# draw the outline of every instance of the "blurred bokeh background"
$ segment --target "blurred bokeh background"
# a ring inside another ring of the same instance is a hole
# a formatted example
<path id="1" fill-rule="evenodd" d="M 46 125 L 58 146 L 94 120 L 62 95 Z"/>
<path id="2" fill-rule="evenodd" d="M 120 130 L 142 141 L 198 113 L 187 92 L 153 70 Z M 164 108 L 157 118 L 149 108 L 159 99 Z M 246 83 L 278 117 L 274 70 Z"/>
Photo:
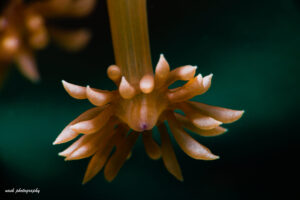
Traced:
<path id="1" fill-rule="evenodd" d="M 114 89 L 114 84 L 106 77 L 106 68 L 114 62 L 106 5 L 105 0 L 99 0 L 94 12 L 88 18 L 53 22 L 65 27 L 89 27 L 93 32 L 93 38 L 85 49 L 77 53 L 68 53 L 52 44 L 47 49 L 37 52 L 36 56 L 42 80 L 37 84 L 30 83 L 13 67 L 0 93 L 0 199 L 11 199 L 19 196 L 4 194 L 4 189 L 17 188 L 32 189 L 40 188 L 40 195 L 19 195 L 20 198 L 33 199 L 132 199 L 261 199 L 270 199 L 281 194 L 288 199 L 288 195 L 299 194 L 296 189 L 298 170 L 299 135 L 298 120 L 299 116 L 300 28 L 300 2 L 296 0 L 191 0 L 148 0 L 148 9 L 150 37 L 153 65 L 157 63 L 160 53 L 164 53 L 172 68 L 187 64 L 198 65 L 197 72 L 206 75 L 210 73 L 214 74 L 211 90 L 204 95 L 195 99 L 209 104 L 236 109 L 245 109 L 245 115 L 234 124 L 225 125 L 230 130 L 222 136 L 209 138 L 195 137 L 222 158 L 216 161 L 199 161 L 189 158 L 174 144 L 185 180 L 181 184 L 164 169 L 162 160 L 152 161 L 146 155 L 140 138 L 134 149 L 132 158 L 126 162 L 116 179 L 112 183 L 108 183 L 101 172 L 90 182 L 82 187 L 81 182 L 89 160 L 66 162 L 56 154 L 66 148 L 69 144 L 53 146 L 52 142 L 64 127 L 78 115 L 92 106 L 89 102 L 76 100 L 68 96 L 61 84 L 62 79 L 80 85 L 88 85 L 103 89 Z"/>

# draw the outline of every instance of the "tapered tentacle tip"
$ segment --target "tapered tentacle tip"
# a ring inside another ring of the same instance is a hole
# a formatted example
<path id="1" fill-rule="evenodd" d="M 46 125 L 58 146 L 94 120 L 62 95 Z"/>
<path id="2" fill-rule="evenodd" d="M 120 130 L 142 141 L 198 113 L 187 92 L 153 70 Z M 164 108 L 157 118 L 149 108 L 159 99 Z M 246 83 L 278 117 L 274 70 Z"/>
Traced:
<path id="1" fill-rule="evenodd" d="M 245 110 L 240 110 L 239 112 L 238 110 L 240 117 L 242 117 L 245 112 Z"/>
<path id="2" fill-rule="evenodd" d="M 186 71 L 190 73 L 195 73 L 195 71 L 196 71 L 198 67 L 196 66 L 190 66 L 188 67 L 187 67 Z"/>
<path id="3" fill-rule="evenodd" d="M 242 117 L 245 112 L 245 110 L 240 110 L 236 111 L 236 116 L 238 116 L 238 119 Z"/>
<path id="4" fill-rule="evenodd" d="M 22 67 L 21 65 L 22 71 L 25 77 L 29 79 L 31 82 L 36 84 L 40 82 L 41 82 L 41 78 L 39 73 L 34 63 L 34 61 L 31 66 L 26 67 L 25 65 L 26 65 L 24 62 Z M 19 64 L 21 64 L 20 62 Z"/>
<path id="5" fill-rule="evenodd" d="M 159 61 L 165 61 L 166 60 L 164 54 L 161 53 L 160 56 Z"/>
<path id="6" fill-rule="evenodd" d="M 62 157 L 65 157 L 66 155 L 65 156 L 64 152 L 59 152 L 58 155 Z"/>
<path id="7" fill-rule="evenodd" d="M 198 74 L 196 77 L 196 79 L 198 82 L 202 82 L 203 76 L 202 78 L 202 74 Z"/>
<path id="8" fill-rule="evenodd" d="M 68 86 L 74 85 L 64 80 L 63 80 L 61 81 L 64 87 L 70 87 Z"/>
<path id="9" fill-rule="evenodd" d="M 210 160 L 215 160 L 220 159 L 220 156 L 216 155 L 211 155 L 210 158 Z"/>
<path id="10" fill-rule="evenodd" d="M 51 144 L 54 145 L 60 144 L 60 141 L 59 143 L 58 138 L 57 137 L 53 143 Z"/>
<path id="11" fill-rule="evenodd" d="M 61 82 L 64 88 L 67 88 L 68 87 L 70 83 L 66 82 L 68 81 L 62 80 Z"/>
<path id="12" fill-rule="evenodd" d="M 114 179 L 110 179 L 106 178 L 107 182 L 111 183 L 113 180 Z"/>
<path id="13" fill-rule="evenodd" d="M 105 174 L 105 171 L 104 173 L 104 177 L 106 181 L 110 183 L 114 180 L 115 176 L 114 176 L 110 174 Z"/>
<path id="14" fill-rule="evenodd" d="M 160 54 L 159 63 L 166 63 L 167 62 L 165 56 L 164 58 L 164 54 Z"/>
<path id="15" fill-rule="evenodd" d="M 113 98 L 113 93 L 107 91 L 94 89 L 89 86 L 87 86 L 86 89 L 86 93 L 87 97 L 91 103 L 97 106 L 102 106 L 110 102 Z"/>
<path id="16" fill-rule="evenodd" d="M 184 179 L 181 175 L 180 177 L 176 177 L 177 179 L 178 180 L 182 182 L 184 181 Z"/>
<path id="17" fill-rule="evenodd" d="M 235 112 L 235 118 L 234 116 L 235 120 L 235 121 L 240 119 L 243 115 L 245 112 L 245 110 L 239 110 Z"/>
<path id="18" fill-rule="evenodd" d="M 187 81 L 193 78 L 196 72 L 197 68 L 197 66 L 194 66 L 189 65 L 185 66 L 178 68 L 172 71 L 175 73 L 179 80 L 185 80 Z"/>
<path id="19" fill-rule="evenodd" d="M 31 82 L 36 83 L 39 81 L 40 77 L 39 73 L 37 69 L 36 63 L 34 57 L 30 51 L 31 50 L 25 49 L 21 49 L 15 56 L 15 60 L 20 71 L 23 75 L 31 81 Z"/>
<path id="20" fill-rule="evenodd" d="M 81 184 L 84 185 L 91 179 L 87 179 L 85 176 Z"/>
<path id="21" fill-rule="evenodd" d="M 34 83 L 40 83 L 41 81 L 40 75 L 38 74 L 36 75 L 31 77 L 30 80 Z"/>
<path id="22" fill-rule="evenodd" d="M 210 74 L 206 76 L 210 79 L 212 79 L 213 75 L 213 73 Z"/>
<path id="23" fill-rule="evenodd" d="M 214 153 L 209 152 L 205 154 L 204 157 L 201 158 L 201 160 L 211 161 L 212 160 L 216 160 L 220 158 L 220 156 L 216 155 L 212 154 Z"/>
<path id="24" fill-rule="evenodd" d="M 194 77 L 195 74 L 197 69 L 197 66 L 189 66 L 191 67 L 187 68 L 186 72 L 186 76 L 188 79 L 188 80 Z"/>
<path id="25" fill-rule="evenodd" d="M 184 180 L 183 176 L 181 171 L 178 173 L 172 173 L 172 174 L 178 181 L 183 182 Z"/>
<path id="26" fill-rule="evenodd" d="M 88 173 L 87 172 L 84 176 L 84 177 L 81 184 L 84 185 L 90 181 L 94 176 L 92 174 Z"/>
<path id="27" fill-rule="evenodd" d="M 220 131 L 222 134 L 228 132 L 228 129 L 224 128 L 223 127 L 221 131 Z"/>
<path id="28" fill-rule="evenodd" d="M 207 160 L 207 161 L 211 160 L 215 160 L 220 159 L 220 156 L 213 154 L 209 149 L 208 151 L 205 155 L 205 159 L 202 160 Z"/>
<path id="29" fill-rule="evenodd" d="M 168 75 L 170 71 L 170 67 L 168 63 L 163 54 L 161 54 L 157 65 L 155 71 L 155 75 L 160 79 L 164 79 Z"/>
<path id="30" fill-rule="evenodd" d="M 243 110 L 234 110 L 229 114 L 231 114 L 228 120 L 223 122 L 227 123 L 231 123 L 236 121 L 240 119 L 243 115 L 245 111 Z"/>
<path id="31" fill-rule="evenodd" d="M 88 94 L 92 93 L 92 90 L 90 86 L 88 84 L 86 87 L 86 92 L 88 97 L 89 95 Z"/>
<path id="32" fill-rule="evenodd" d="M 136 91 L 134 87 L 128 82 L 124 76 L 123 76 L 121 80 L 121 82 L 119 88 L 119 92 L 121 96 L 125 99 L 129 99 L 133 98 L 136 93 Z"/>
<path id="33" fill-rule="evenodd" d="M 212 81 L 213 74 L 210 74 L 206 76 L 203 78 L 203 84 L 204 88 L 209 88 L 211 84 L 211 79 Z"/>
<path id="34" fill-rule="evenodd" d="M 61 144 L 66 142 L 66 138 L 65 138 L 60 135 L 59 135 L 52 144 L 53 145 Z"/>
<path id="35" fill-rule="evenodd" d="M 91 94 L 93 91 L 91 87 L 89 86 L 91 85 L 86 85 L 86 92 L 88 97 L 90 93 Z"/>
<path id="36" fill-rule="evenodd" d="M 89 93 L 90 95 L 93 91 L 89 85 L 87 85 L 86 88 L 87 98 L 89 95 Z"/>
<path id="37" fill-rule="evenodd" d="M 86 96 L 86 88 L 81 86 L 76 85 L 68 82 L 64 80 L 62 80 L 62 83 L 64 88 L 71 97 L 78 99 L 84 99 L 88 98 Z"/>

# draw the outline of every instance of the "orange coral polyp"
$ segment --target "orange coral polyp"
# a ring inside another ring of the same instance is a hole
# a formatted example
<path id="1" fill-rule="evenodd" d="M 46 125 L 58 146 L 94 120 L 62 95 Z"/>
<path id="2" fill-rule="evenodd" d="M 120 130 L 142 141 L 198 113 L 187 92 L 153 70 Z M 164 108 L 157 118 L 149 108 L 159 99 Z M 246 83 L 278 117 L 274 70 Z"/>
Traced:
<path id="1" fill-rule="evenodd" d="M 192 97 L 206 93 L 211 86 L 212 74 L 204 77 L 200 74 L 195 76 L 197 67 L 188 65 L 171 70 L 169 65 L 163 55 L 160 56 L 154 75 L 151 62 L 150 48 L 147 23 L 146 0 L 107 0 L 116 65 L 111 65 L 107 70 L 107 76 L 119 87 L 114 91 L 108 91 L 79 86 L 63 81 L 64 87 L 69 95 L 77 99 L 87 99 L 96 107 L 85 112 L 69 124 L 55 140 L 54 145 L 70 141 L 82 134 L 80 138 L 64 151 L 59 154 L 69 160 L 84 158 L 90 156 L 92 157 L 88 165 L 83 181 L 85 183 L 92 179 L 95 175 L 103 169 L 106 180 L 111 181 L 115 178 L 122 166 L 131 155 L 131 151 L 138 137 L 142 134 L 146 152 L 150 158 L 155 160 L 161 157 L 167 170 L 178 180 L 183 181 L 182 173 L 170 140 L 165 122 L 168 123 L 176 141 L 184 152 L 189 156 L 195 159 L 208 160 L 218 159 L 220 157 L 215 155 L 206 147 L 202 145 L 188 134 L 185 129 L 192 131 L 201 136 L 215 136 L 223 133 L 227 130 L 219 125 L 223 123 L 230 123 L 242 117 L 243 111 L 237 111 L 189 101 Z M 151 136 L 151 130 L 157 125 L 160 134 L 161 144 L 157 143 Z M 174 89 L 169 89 L 170 85 L 178 80 L 188 82 L 182 86 Z M 186 115 L 180 115 L 174 111 L 179 108 Z M 97 139 L 104 137 L 107 139 Z"/>
<path id="2" fill-rule="evenodd" d="M 206 92 L 211 84 L 211 75 L 205 76 L 204 78 L 200 75 L 195 76 L 195 68 L 190 66 L 182 67 L 169 71 L 169 65 L 164 57 L 161 56 L 156 68 L 156 72 L 162 71 L 162 74 L 157 74 L 153 77 L 148 75 L 140 80 L 140 87 L 131 85 L 126 81 L 116 85 L 120 88 L 114 91 L 105 91 L 87 87 L 79 86 L 63 81 L 63 84 L 66 90 L 72 97 L 80 99 L 87 99 L 99 109 L 97 114 L 84 114 L 88 116 L 73 122 L 59 135 L 54 144 L 63 143 L 75 138 L 78 134 L 83 134 L 80 139 L 59 155 L 66 157 L 66 160 L 73 160 L 94 155 L 89 165 L 83 182 L 85 183 L 94 176 L 105 166 L 104 173 L 107 180 L 111 181 L 116 175 L 125 161 L 139 133 L 143 134 L 143 139 L 146 151 L 151 159 L 159 159 L 161 154 L 167 170 L 179 180 L 183 180 L 179 165 L 176 162 L 175 154 L 168 143 L 166 133 L 161 133 L 162 143 L 162 148 L 149 135 L 154 126 L 158 126 L 160 131 L 165 132 L 164 121 L 167 121 L 174 136 L 177 142 L 181 148 L 186 154 L 195 159 L 208 160 L 212 160 L 220 158 L 212 153 L 209 149 L 199 143 L 188 134 L 183 128 L 190 130 L 202 136 L 214 136 L 226 132 L 226 129 L 219 126 L 223 123 L 230 123 L 239 119 L 244 112 L 212 106 L 196 102 L 187 101 L 194 96 Z M 127 127 L 125 133 L 131 128 L 135 133 L 130 133 L 121 145 L 126 153 L 122 153 L 117 149 L 110 159 L 107 151 L 112 152 L 113 141 L 109 140 L 101 140 L 97 139 L 100 135 L 111 135 L 108 137 L 114 137 L 119 127 Z M 107 72 L 109 77 L 115 82 L 122 76 L 119 72 L 118 66 L 114 65 Z M 169 89 L 169 85 L 177 80 L 188 80 L 181 88 Z M 101 169 L 94 170 L 91 166 L 95 165 L 96 160 L 101 163 Z M 175 113 L 174 109 L 181 109 L 185 114 L 185 116 Z M 124 96 L 123 91 L 130 93 L 128 96 Z M 109 146 L 106 152 L 103 148 L 105 145 Z M 84 138 L 94 137 L 86 142 Z M 109 159 L 106 166 L 103 159 Z M 101 155 L 96 153 L 97 150 L 103 152 Z M 156 83 L 161 87 L 155 87 Z M 110 119 L 114 119 L 114 124 Z M 165 147 L 163 143 L 167 143 Z M 145 87 L 141 85 L 148 85 Z"/>

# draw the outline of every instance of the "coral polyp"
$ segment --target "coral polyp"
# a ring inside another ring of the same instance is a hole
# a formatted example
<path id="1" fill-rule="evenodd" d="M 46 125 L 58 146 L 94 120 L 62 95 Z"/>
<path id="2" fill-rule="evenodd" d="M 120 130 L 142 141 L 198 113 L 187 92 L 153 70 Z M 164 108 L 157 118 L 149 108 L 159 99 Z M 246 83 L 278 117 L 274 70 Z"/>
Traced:
<path id="1" fill-rule="evenodd" d="M 161 157 L 167 170 L 179 180 L 183 181 L 183 176 L 170 140 L 166 124 L 167 122 L 175 139 L 183 151 L 189 156 L 195 159 L 206 160 L 213 160 L 220 158 L 198 142 L 185 131 L 185 128 L 203 136 L 215 136 L 223 133 L 227 130 L 219 125 L 223 123 L 230 123 L 239 119 L 242 115 L 243 111 L 228 109 L 191 101 L 193 97 L 204 94 L 211 87 L 212 74 L 203 77 L 200 73 L 195 76 L 197 67 L 189 65 L 179 67 L 171 70 L 166 58 L 161 55 L 154 72 L 152 67 L 147 23 L 146 0 L 107 0 L 116 65 L 108 66 L 107 74 L 117 87 L 115 91 L 100 90 L 89 86 L 85 87 L 62 81 L 65 89 L 74 99 L 88 99 L 95 107 L 83 113 L 68 125 L 55 140 L 53 144 L 59 144 L 71 141 L 79 136 L 78 140 L 65 150 L 58 154 L 68 160 L 75 160 L 92 157 L 87 168 L 83 181 L 85 183 L 92 179 L 95 175 L 103 169 L 106 180 L 111 181 L 115 178 L 127 158 L 131 156 L 131 151 L 138 137 L 142 134 L 145 149 L 150 158 L 155 160 Z M 153 138 L 152 131 L 155 126 L 159 129 L 161 144 L 157 143 Z M 187 81 L 184 85 L 171 89 L 171 85 L 177 81 Z M 179 114 L 176 110 L 180 110 L 185 114 Z"/>
<path id="2" fill-rule="evenodd" d="M 104 167 L 104 177 L 109 181 L 113 180 L 129 155 L 132 148 L 139 135 L 142 135 L 144 144 L 146 151 L 150 158 L 155 159 L 162 157 L 166 168 L 172 174 L 179 180 L 183 180 L 182 174 L 170 141 L 167 129 L 165 123 L 167 122 L 175 139 L 183 151 L 189 156 L 195 159 L 208 160 L 214 160 L 220 157 L 213 154 L 209 149 L 202 145 L 189 135 L 184 129 L 190 130 L 202 136 L 215 136 L 226 132 L 226 129 L 220 126 L 223 123 L 230 123 L 239 119 L 242 115 L 244 111 L 227 109 L 188 100 L 195 96 L 203 94 L 210 88 L 212 75 L 202 77 L 201 73 L 195 76 L 196 67 L 190 65 L 179 67 L 170 71 L 170 66 L 162 54 L 156 67 L 155 76 L 146 75 L 135 85 L 130 84 L 122 74 L 122 72 L 118 66 L 114 65 L 110 66 L 107 71 L 108 77 L 116 83 L 118 90 L 112 91 L 108 91 L 91 88 L 90 86 L 84 87 L 76 85 L 63 81 L 63 86 L 70 96 L 77 99 L 88 99 L 95 107 L 85 112 L 69 124 L 56 139 L 54 144 L 64 143 L 72 140 L 82 133 L 82 136 L 69 147 L 58 155 L 66 157 L 65 160 L 76 160 L 92 156 L 83 181 L 85 183 L 93 177 Z M 161 145 L 155 142 L 151 135 L 151 130 L 157 125 L 161 138 Z M 173 89 L 169 89 L 170 85 L 178 80 L 187 81 L 183 86 Z M 184 112 L 184 116 L 174 111 L 178 109 Z"/>
<path id="3" fill-rule="evenodd" d="M 89 40 L 90 36 L 90 32 L 85 29 L 67 30 L 51 26 L 47 22 L 49 18 L 66 17 L 81 17 L 90 13 L 95 4 L 96 0 L 55 0 L 35 1 L 31 3 L 26 3 L 22 0 L 10 0 L 7 4 L 0 16 L 0 82 L 12 62 L 16 63 L 22 73 L 30 80 L 34 82 L 38 81 L 40 77 L 37 69 L 34 57 L 34 51 L 42 49 L 47 46 L 51 38 L 55 40 L 58 44 L 68 50 L 75 51 L 85 46 Z"/>

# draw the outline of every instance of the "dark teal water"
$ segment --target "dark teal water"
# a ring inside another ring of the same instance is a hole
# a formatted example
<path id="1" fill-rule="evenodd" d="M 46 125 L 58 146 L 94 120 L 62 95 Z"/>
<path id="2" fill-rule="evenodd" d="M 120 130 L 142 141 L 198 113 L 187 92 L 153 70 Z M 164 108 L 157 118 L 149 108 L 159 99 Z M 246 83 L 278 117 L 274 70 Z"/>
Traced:
<path id="1" fill-rule="evenodd" d="M 69 26 L 88 26 L 94 31 L 93 39 L 87 48 L 76 54 L 67 53 L 54 45 L 36 54 L 42 78 L 41 84 L 34 85 L 20 75 L 16 69 L 12 70 L 0 95 L 0 195 L 4 194 L 4 189 L 15 188 L 38 189 L 42 192 L 38 195 L 17 196 L 9 195 L 0 199 L 9 199 L 15 197 L 33 199 L 37 197 L 41 199 L 185 199 L 271 199 L 279 195 L 287 196 L 296 192 L 291 184 L 298 172 L 295 163 L 299 149 L 298 119 L 299 115 L 300 31 L 300 2 L 291 0 L 231 0 L 169 1 L 148 0 L 149 24 L 153 64 L 156 64 L 160 53 L 164 53 L 171 66 L 175 67 L 187 64 L 198 65 L 198 72 L 206 75 L 210 73 L 214 74 L 211 90 L 204 95 L 196 98 L 200 102 L 236 109 L 245 109 L 245 115 L 237 123 L 226 125 L 230 131 L 222 136 L 211 138 L 197 137 L 199 141 L 208 147 L 222 158 L 214 162 L 197 161 L 188 157 L 175 145 L 178 158 L 182 168 L 185 181 L 181 183 L 175 180 L 164 168 L 162 161 L 152 161 L 146 156 L 140 139 L 134 149 L 132 158 L 126 163 L 113 183 L 106 183 L 101 172 L 86 186 L 80 186 L 88 160 L 66 162 L 56 154 L 68 145 L 51 146 L 54 140 L 67 123 L 91 106 L 87 101 L 81 101 L 70 98 L 63 89 L 60 81 L 63 79 L 76 84 L 87 85 L 103 89 L 114 89 L 113 83 L 105 75 L 106 67 L 114 63 L 105 1 L 99 1 L 97 8 L 89 18 L 82 20 L 75 20 L 58 23 Z"/>

